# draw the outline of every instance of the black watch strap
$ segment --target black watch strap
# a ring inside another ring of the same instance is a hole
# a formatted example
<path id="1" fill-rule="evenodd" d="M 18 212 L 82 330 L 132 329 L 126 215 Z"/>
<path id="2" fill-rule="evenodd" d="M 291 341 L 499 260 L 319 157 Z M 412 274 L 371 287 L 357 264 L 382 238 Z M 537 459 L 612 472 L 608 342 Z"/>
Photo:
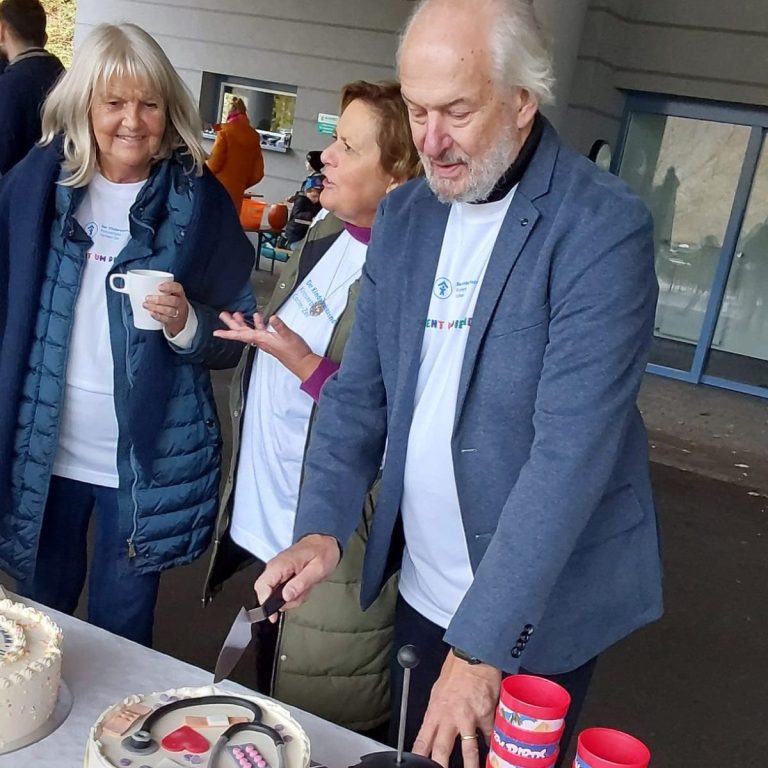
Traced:
<path id="1" fill-rule="evenodd" d="M 482 660 L 469 654 L 461 649 L 456 647 L 452 647 L 452 651 L 453 655 L 471 665 L 476 665 L 482 663 Z"/>

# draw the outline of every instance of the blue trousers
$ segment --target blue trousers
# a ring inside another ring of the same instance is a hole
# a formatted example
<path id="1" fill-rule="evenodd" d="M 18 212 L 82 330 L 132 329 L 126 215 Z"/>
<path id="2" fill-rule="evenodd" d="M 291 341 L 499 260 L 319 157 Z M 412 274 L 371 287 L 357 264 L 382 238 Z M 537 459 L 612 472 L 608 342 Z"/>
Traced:
<path id="1" fill-rule="evenodd" d="M 67 614 L 74 613 L 85 583 L 87 570 L 87 533 L 91 516 L 95 513 L 95 539 L 88 583 L 88 621 L 101 628 L 147 646 L 151 646 L 154 611 L 159 585 L 159 573 L 144 574 L 139 572 L 128 557 L 127 544 L 133 521 L 120 519 L 115 489 L 54 476 L 51 480 L 43 521 L 34 577 L 17 582 L 17 590 L 22 595 Z"/>

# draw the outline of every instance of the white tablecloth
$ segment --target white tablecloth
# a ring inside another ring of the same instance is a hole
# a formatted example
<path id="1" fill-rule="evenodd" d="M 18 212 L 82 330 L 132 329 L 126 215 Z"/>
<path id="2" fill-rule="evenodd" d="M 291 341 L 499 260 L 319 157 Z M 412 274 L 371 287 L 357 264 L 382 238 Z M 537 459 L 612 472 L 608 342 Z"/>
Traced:
<path id="1" fill-rule="evenodd" d="M 64 724 L 42 741 L 13 753 L 0 756 L 1 768 L 82 768 L 86 743 L 91 726 L 106 708 L 132 693 L 146 693 L 180 687 L 212 684 L 211 673 L 113 635 L 72 617 L 43 608 L 61 627 L 64 633 L 63 652 L 63 676 L 74 698 L 72 711 Z M 331 768 L 345 768 L 358 762 L 361 756 L 385 748 L 376 742 L 348 731 L 296 708 L 289 708 L 306 731 L 311 741 L 312 759 Z M 243 687 L 226 681 L 221 687 L 234 693 L 247 691 Z"/>

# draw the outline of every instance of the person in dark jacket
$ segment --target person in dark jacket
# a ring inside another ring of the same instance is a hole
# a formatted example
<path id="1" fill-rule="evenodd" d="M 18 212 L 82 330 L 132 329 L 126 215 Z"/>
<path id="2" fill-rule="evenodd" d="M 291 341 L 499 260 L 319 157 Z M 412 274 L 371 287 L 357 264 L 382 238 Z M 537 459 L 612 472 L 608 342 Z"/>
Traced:
<path id="1" fill-rule="evenodd" d="M 208 368 L 235 365 L 243 348 L 235 343 L 207 347 L 222 307 L 256 310 L 249 282 L 254 254 L 225 190 L 205 167 L 198 108 L 158 44 L 138 26 L 125 24 L 98 26 L 80 46 L 71 68 L 45 102 L 42 141 L 0 181 L 0 567 L 16 578 L 19 593 L 68 614 L 75 610 L 86 576 L 86 533 L 95 514 L 95 544 L 90 569 L 88 619 L 94 624 L 138 642 L 150 644 L 160 571 L 199 557 L 209 544 L 217 508 L 221 439 Z M 135 269 L 169 273 L 155 289 L 129 299 L 109 287 L 130 287 Z"/>
<path id="2" fill-rule="evenodd" d="M 313 220 L 322 209 L 320 198 L 323 187 L 323 176 L 319 174 L 314 174 L 305 180 L 302 190 L 295 198 L 289 219 L 284 231 L 283 236 L 287 242 L 290 249 L 294 250 L 304 239 Z"/>
<path id="3" fill-rule="evenodd" d="M 6 65 L 0 64 L 0 175 L 5 174 L 28 153 L 41 134 L 40 109 L 44 99 L 63 71 L 63 67 L 59 59 L 44 49 L 47 40 L 46 29 L 46 14 L 39 0 L 3 0 L 0 4 L 0 59 L 6 58 Z"/>

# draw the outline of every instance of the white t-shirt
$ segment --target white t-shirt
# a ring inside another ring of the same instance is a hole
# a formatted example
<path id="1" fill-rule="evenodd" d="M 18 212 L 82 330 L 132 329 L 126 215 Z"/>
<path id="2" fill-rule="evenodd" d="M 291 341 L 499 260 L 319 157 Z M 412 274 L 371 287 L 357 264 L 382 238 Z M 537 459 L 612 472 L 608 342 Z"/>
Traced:
<path id="1" fill-rule="evenodd" d="M 58 445 L 52 474 L 97 485 L 116 488 L 119 484 L 116 462 L 118 428 L 113 399 L 114 375 L 107 309 L 107 277 L 114 261 L 130 239 L 129 212 L 145 182 L 116 184 L 96 172 L 74 217 L 94 243 L 87 252 L 80 288 L 76 302 L 70 342 Z"/>
<path id="2" fill-rule="evenodd" d="M 422 347 L 414 413 L 408 440 L 401 508 L 406 543 L 399 588 L 404 599 L 418 612 L 441 627 L 447 627 L 473 580 L 457 493 L 451 448 L 459 380 L 474 309 L 486 269 L 502 223 L 514 194 L 514 189 L 501 201 L 482 204 L 454 204 L 449 215 L 433 289 Z"/>
<path id="3" fill-rule="evenodd" d="M 266 561 L 291 544 L 303 462 L 313 401 L 301 388 L 299 379 L 271 355 L 259 351 L 255 357 L 251 374 L 244 416 L 232 521 L 230 533 L 234 541 L 260 559 Z M 284 323 L 303 338 L 315 354 L 324 355 L 330 341 L 334 326 L 347 304 L 349 286 L 360 276 L 368 247 L 344 231 L 277 313 Z"/>

